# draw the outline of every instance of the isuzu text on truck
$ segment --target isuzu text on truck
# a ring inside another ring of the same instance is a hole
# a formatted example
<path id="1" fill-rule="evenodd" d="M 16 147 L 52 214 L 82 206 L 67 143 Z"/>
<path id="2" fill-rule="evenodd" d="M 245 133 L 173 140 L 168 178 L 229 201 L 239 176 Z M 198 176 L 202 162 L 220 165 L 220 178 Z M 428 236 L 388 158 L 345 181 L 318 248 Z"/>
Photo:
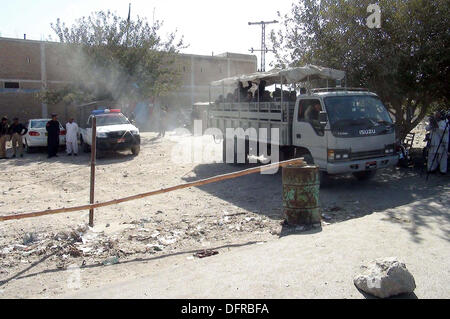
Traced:
<path id="1" fill-rule="evenodd" d="M 339 81 L 345 77 L 345 72 L 309 65 L 308 66 L 281 70 L 277 69 L 267 72 L 244 75 L 213 82 L 211 87 L 224 94 L 225 87 L 232 88 L 252 85 L 255 87 L 263 82 L 267 86 L 277 84 L 281 85 L 281 96 L 274 97 L 269 101 L 235 102 L 223 101 L 223 97 L 210 105 L 208 113 L 208 127 L 219 128 L 225 135 L 228 128 L 233 129 L 236 134 L 224 137 L 223 144 L 224 160 L 228 158 L 228 162 L 246 162 L 252 154 L 262 155 L 260 129 L 266 128 L 267 138 L 263 137 L 272 147 L 267 146 L 269 158 L 271 149 L 278 148 L 280 160 L 296 157 L 304 157 L 305 162 L 319 166 L 322 181 L 329 175 L 352 173 L 358 179 L 367 179 L 373 176 L 378 169 L 392 167 L 398 163 L 394 125 L 387 110 L 376 94 L 364 89 L 355 89 L 339 87 L 307 90 L 298 95 L 292 92 L 283 91 L 283 85 L 287 85 L 291 88 L 296 84 L 317 79 Z M 278 138 L 274 140 L 271 136 L 273 129 L 278 129 Z M 237 132 L 246 132 L 245 137 Z"/>
<path id="2" fill-rule="evenodd" d="M 138 128 L 131 124 L 129 120 L 117 109 L 105 109 L 103 110 L 93 110 L 86 121 L 80 125 L 80 135 L 81 145 L 84 152 L 89 152 L 92 144 L 92 122 L 95 115 L 96 121 L 96 151 L 99 157 L 100 157 L 103 152 L 110 151 L 120 151 L 129 149 L 134 155 L 138 155 L 140 151 L 140 134 Z"/>

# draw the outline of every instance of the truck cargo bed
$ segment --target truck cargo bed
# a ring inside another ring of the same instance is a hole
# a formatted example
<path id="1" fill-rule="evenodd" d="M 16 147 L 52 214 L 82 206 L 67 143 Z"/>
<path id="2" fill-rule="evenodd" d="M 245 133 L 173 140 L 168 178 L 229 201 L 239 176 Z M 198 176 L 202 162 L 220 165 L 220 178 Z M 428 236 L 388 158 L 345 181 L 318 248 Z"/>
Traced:
<path id="1" fill-rule="evenodd" d="M 266 128 L 269 140 L 271 137 L 271 129 L 275 128 L 279 129 L 279 145 L 283 146 L 292 144 L 291 130 L 292 128 L 292 122 L 295 106 L 295 102 L 256 102 L 254 103 L 221 103 L 211 104 L 208 113 L 208 127 L 219 128 L 224 134 L 227 128 L 231 128 L 235 129 L 240 128 L 244 129 L 253 128 L 258 132 L 260 128 Z"/>

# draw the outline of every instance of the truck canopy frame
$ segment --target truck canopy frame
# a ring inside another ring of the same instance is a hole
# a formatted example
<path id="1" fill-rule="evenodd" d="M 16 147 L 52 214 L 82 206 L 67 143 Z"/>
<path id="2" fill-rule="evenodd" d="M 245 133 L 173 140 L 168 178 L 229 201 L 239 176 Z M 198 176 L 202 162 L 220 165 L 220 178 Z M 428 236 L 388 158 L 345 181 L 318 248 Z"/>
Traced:
<path id="1" fill-rule="evenodd" d="M 337 80 L 341 80 L 345 78 L 345 71 L 312 65 L 307 65 L 303 67 L 295 67 L 283 69 L 275 69 L 265 72 L 259 72 L 231 77 L 216 81 L 211 82 L 211 86 L 230 86 L 238 84 L 240 82 L 246 87 L 248 82 L 259 84 L 260 82 L 264 80 L 267 86 L 275 84 L 293 84 L 306 81 L 318 79 Z"/>

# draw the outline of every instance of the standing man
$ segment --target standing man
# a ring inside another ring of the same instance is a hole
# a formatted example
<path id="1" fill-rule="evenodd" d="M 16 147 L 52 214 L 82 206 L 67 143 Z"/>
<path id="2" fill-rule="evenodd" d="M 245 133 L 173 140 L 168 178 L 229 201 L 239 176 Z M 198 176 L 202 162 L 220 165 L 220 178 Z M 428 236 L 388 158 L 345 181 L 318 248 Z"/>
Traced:
<path id="1" fill-rule="evenodd" d="M 66 151 L 68 156 L 72 155 L 77 156 L 78 150 L 78 127 L 77 123 L 75 123 L 73 118 L 70 118 L 68 123 L 66 125 Z"/>
<path id="2" fill-rule="evenodd" d="M 3 117 L 1 121 L 0 128 L 0 159 L 6 159 L 6 143 L 9 139 L 9 128 L 8 121 L 7 117 Z"/>
<path id="3" fill-rule="evenodd" d="M 164 137 L 166 131 L 168 119 L 168 113 L 166 109 L 166 107 L 161 107 L 160 110 L 160 114 L 159 129 L 159 133 L 158 137 Z"/>
<path id="4" fill-rule="evenodd" d="M 57 114 L 52 114 L 52 119 L 46 123 L 46 129 L 48 133 L 47 144 L 48 142 L 48 158 L 55 157 L 57 157 L 57 155 L 59 144 L 60 124 L 58 120 L 57 119 Z"/>
<path id="5" fill-rule="evenodd" d="M 449 138 L 448 129 L 449 131 L 449 126 L 445 118 L 441 114 L 440 112 L 435 112 L 433 116 L 434 117 L 430 117 L 430 123 L 426 126 L 426 130 L 431 132 L 431 140 L 427 166 L 429 172 L 433 172 L 437 170 L 438 166 L 439 166 L 441 174 L 445 175 L 447 170 L 447 163 Z"/>
<path id="6" fill-rule="evenodd" d="M 17 148 L 19 148 L 20 157 L 23 157 L 23 140 L 22 136 L 26 134 L 28 130 L 25 126 L 20 123 L 19 124 L 19 120 L 17 117 L 13 119 L 13 123 L 10 127 L 9 129 L 9 133 L 11 136 L 13 151 L 14 152 L 12 158 L 15 158 L 17 154 Z"/>

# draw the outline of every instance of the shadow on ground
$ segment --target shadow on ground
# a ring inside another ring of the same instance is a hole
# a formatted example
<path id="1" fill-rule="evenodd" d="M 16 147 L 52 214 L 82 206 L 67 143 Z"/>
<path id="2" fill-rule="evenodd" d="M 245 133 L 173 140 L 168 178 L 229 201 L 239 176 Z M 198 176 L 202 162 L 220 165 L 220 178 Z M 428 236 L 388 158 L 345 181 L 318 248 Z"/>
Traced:
<path id="1" fill-rule="evenodd" d="M 449 191 L 450 180 L 447 176 L 431 175 L 427 182 L 426 176 L 420 168 L 392 168 L 384 170 L 380 170 L 375 178 L 369 181 L 359 181 L 351 176 L 344 176 L 332 178 L 328 186 L 321 189 L 320 194 L 321 207 L 324 221 L 331 224 L 365 216 L 374 213 L 391 209 L 394 215 L 397 207 L 417 202 L 414 206 L 417 211 L 411 215 L 413 226 L 410 231 L 414 235 L 418 228 L 426 225 L 426 216 L 435 217 L 448 224 L 449 216 L 441 211 L 430 206 L 429 201 Z M 253 174 L 234 179 L 201 186 L 200 189 L 231 204 L 248 211 L 260 214 L 272 219 L 282 220 L 282 175 L 280 170 L 277 174 L 269 175 Z M 236 166 L 219 163 L 212 164 L 202 164 L 195 167 L 193 176 L 183 178 L 187 182 L 246 169 L 253 166 L 245 165 Z M 289 229 L 283 225 L 283 230 Z"/>

